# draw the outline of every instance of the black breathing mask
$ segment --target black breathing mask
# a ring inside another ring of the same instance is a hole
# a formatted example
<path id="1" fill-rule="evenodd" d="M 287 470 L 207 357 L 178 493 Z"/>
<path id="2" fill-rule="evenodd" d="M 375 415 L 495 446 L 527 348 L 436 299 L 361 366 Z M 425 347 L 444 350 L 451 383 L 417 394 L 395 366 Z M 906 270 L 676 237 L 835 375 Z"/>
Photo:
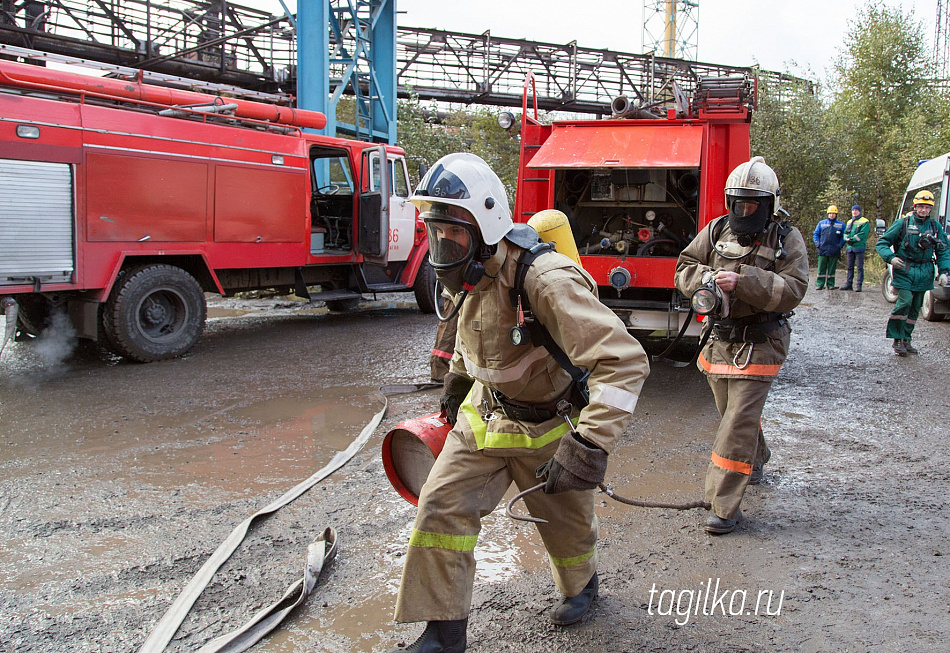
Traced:
<path id="1" fill-rule="evenodd" d="M 769 195 L 761 196 L 730 196 L 727 199 L 729 211 L 728 219 L 731 232 L 735 235 L 739 244 L 744 247 L 752 246 L 755 242 L 758 235 L 764 232 L 772 215 L 772 199 Z"/>
<path id="2" fill-rule="evenodd" d="M 426 226 L 429 245 L 429 260 L 434 270 L 436 278 L 450 293 L 458 296 L 455 308 L 447 317 L 438 312 L 439 320 L 448 321 L 458 312 L 467 295 L 485 275 L 484 261 L 490 256 L 489 248 L 485 246 L 477 227 L 469 221 L 441 214 L 426 213 L 421 216 Z M 437 299 L 436 303 L 437 307 L 442 303 Z"/>

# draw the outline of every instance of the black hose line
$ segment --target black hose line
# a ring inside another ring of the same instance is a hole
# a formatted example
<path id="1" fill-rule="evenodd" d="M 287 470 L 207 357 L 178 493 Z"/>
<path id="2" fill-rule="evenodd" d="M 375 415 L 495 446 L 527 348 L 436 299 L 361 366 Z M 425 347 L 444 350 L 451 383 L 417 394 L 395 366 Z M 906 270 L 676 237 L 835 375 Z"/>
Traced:
<path id="1" fill-rule="evenodd" d="M 680 510 L 686 510 L 700 508 L 709 510 L 712 507 L 710 503 L 703 501 L 695 501 L 684 503 L 671 503 L 630 499 L 618 495 L 601 482 L 598 486 L 605 494 L 616 501 L 624 504 L 638 507 Z"/>

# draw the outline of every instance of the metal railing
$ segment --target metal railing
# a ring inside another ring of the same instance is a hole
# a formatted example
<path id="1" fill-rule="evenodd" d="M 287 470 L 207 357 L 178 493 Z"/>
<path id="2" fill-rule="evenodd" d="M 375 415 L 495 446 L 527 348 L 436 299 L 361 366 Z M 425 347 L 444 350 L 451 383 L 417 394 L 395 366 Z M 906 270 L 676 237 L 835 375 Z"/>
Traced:
<path id="1" fill-rule="evenodd" d="M 257 91 L 295 93 L 297 41 L 291 19 L 223 0 L 34 0 L 17 3 L 0 0 L 0 43 L 216 83 L 229 84 Z M 575 42 L 560 44 L 421 28 L 399 27 L 397 35 L 397 77 L 400 97 L 415 93 L 420 99 L 519 107 L 526 75 L 531 70 L 537 79 L 538 104 L 541 109 L 607 115 L 611 100 L 623 94 L 642 103 L 672 99 L 672 81 L 690 95 L 701 78 L 769 75 L 774 83 L 812 86 L 808 80 L 746 68 L 581 47 Z M 346 29 L 339 35 L 343 42 L 330 44 L 333 50 L 350 48 Z M 345 71 L 331 59 L 330 79 L 339 79 Z"/>

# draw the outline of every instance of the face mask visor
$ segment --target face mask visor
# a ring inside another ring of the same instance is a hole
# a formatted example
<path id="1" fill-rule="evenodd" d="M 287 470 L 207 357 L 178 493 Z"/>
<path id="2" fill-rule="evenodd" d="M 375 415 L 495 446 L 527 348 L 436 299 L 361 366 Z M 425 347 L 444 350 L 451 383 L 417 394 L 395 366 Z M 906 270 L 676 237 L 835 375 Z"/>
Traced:
<path id="1" fill-rule="evenodd" d="M 753 236 L 764 231 L 771 216 L 772 206 L 772 196 L 767 193 L 757 191 L 743 190 L 741 195 L 727 194 L 726 198 L 729 211 L 728 218 L 731 231 L 738 236 L 743 235 Z"/>
<path id="2" fill-rule="evenodd" d="M 476 229 L 472 224 L 440 214 L 426 212 L 421 215 L 426 227 L 429 246 L 429 256 L 431 265 L 437 270 L 451 269 L 463 265 L 473 259 L 479 246 L 479 240 Z"/>

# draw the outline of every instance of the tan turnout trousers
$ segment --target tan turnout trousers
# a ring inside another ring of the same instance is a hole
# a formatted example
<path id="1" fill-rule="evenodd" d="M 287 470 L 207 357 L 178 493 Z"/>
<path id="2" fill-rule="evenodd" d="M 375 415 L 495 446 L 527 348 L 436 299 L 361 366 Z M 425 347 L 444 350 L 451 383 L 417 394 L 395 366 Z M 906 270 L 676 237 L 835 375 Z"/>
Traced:
<path id="1" fill-rule="evenodd" d="M 395 615 L 397 621 L 404 622 L 465 619 L 470 611 L 475 570 L 474 550 L 482 518 L 494 510 L 513 481 L 521 491 L 537 484 L 535 469 L 552 457 L 558 446 L 557 440 L 531 454 L 508 457 L 486 456 L 480 451 L 470 452 L 457 431 L 453 429 L 423 489 L 406 559 Z M 594 494 L 592 490 L 549 495 L 537 491 L 526 498 L 526 506 L 532 515 L 550 521 L 537 527 L 548 553 L 550 565 L 558 590 L 566 596 L 575 596 L 581 592 L 596 570 L 598 525 L 594 510 Z"/>
<path id="2" fill-rule="evenodd" d="M 705 500 L 710 503 L 715 514 L 725 519 L 734 519 L 739 509 L 742 498 L 754 466 L 763 463 L 768 450 L 761 427 L 761 417 L 772 380 L 736 379 L 708 376 L 707 380 L 712 390 L 721 419 L 713 445 L 711 459 L 705 479 Z"/>

